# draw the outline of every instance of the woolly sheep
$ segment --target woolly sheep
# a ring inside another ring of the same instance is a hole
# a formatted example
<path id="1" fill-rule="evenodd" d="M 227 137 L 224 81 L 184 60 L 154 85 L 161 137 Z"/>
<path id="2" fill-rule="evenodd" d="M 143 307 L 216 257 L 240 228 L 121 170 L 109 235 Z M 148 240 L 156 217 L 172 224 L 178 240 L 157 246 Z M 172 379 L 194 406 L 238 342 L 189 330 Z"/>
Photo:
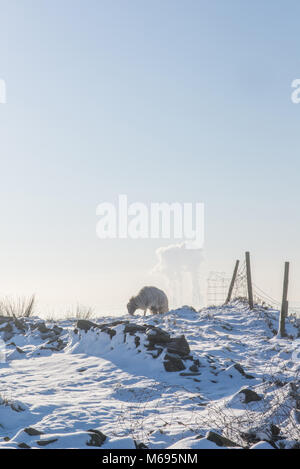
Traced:
<path id="1" fill-rule="evenodd" d="M 148 287 L 147 286 L 142 288 L 139 292 L 137 296 L 132 297 L 127 305 L 128 313 L 132 316 L 137 309 L 142 309 L 144 312 L 144 317 L 148 308 L 154 314 L 160 313 L 164 313 L 168 311 L 168 299 L 165 293 L 161 290 L 157 288 L 152 286 Z"/>

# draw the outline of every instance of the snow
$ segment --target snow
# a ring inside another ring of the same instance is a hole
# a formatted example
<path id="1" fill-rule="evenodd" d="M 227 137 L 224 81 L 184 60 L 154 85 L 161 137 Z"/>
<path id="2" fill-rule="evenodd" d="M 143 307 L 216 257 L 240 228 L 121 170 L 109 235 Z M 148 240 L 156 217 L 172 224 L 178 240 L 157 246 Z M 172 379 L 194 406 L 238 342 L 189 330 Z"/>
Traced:
<path id="1" fill-rule="evenodd" d="M 268 442 L 262 441 L 258 443 L 257 443 L 250 448 L 251 449 L 274 449 Z"/>
<path id="2" fill-rule="evenodd" d="M 223 447 L 219 447 L 214 443 L 210 441 L 205 438 L 198 439 L 192 438 L 186 438 L 184 439 L 179 441 L 168 447 L 170 448 L 167 449 L 224 449 Z"/>
<path id="3" fill-rule="evenodd" d="M 215 448 L 221 448 L 207 438 L 207 432 L 212 430 L 234 442 L 240 447 L 261 448 L 274 448 L 268 441 L 273 441 L 279 447 L 292 447 L 300 438 L 300 425 L 298 393 L 300 363 L 292 358 L 300 328 L 295 319 L 287 320 L 288 338 L 276 338 L 279 312 L 258 307 L 250 311 L 245 303 L 236 301 L 229 305 L 196 311 L 186 306 L 161 315 L 141 316 L 102 317 L 95 320 L 98 325 L 110 324 L 113 336 L 99 329 L 91 329 L 86 332 L 76 329 L 76 321 L 69 320 L 44 322 L 38 317 L 24 318 L 25 331 L 18 329 L 12 321 L 0 321 L 0 338 L 6 343 L 6 363 L 0 363 L 0 448 L 16 448 L 26 445 L 32 448 L 112 448 L 135 449 L 140 442 L 150 448 Z M 175 337 L 184 335 L 190 347 L 192 358 L 200 362 L 199 373 L 189 373 L 188 367 L 194 362 L 185 361 L 185 372 L 167 372 L 164 367 L 165 350 L 155 359 L 147 348 L 147 335 L 140 330 L 134 334 L 124 333 L 125 324 L 121 322 L 128 321 L 132 324 L 158 327 Z M 252 389 L 260 399 L 245 403 L 243 389 Z M 106 436 L 105 442 L 92 438 L 97 431 Z M 273 435 L 271 425 L 278 427 L 280 433 Z M 62 329 L 54 332 L 55 325 Z"/>

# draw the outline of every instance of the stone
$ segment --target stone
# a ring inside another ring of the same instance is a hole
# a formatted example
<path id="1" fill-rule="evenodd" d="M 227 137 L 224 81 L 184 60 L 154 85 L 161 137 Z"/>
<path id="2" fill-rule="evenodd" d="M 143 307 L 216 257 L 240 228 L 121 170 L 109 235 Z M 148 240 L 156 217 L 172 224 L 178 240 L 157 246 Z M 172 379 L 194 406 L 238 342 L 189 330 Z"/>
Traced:
<path id="1" fill-rule="evenodd" d="M 37 443 L 39 446 L 46 446 L 59 440 L 56 438 L 53 439 L 45 440 L 38 440 Z"/>
<path id="2" fill-rule="evenodd" d="M 44 433 L 32 427 L 28 427 L 24 429 L 24 432 L 31 436 L 35 436 L 44 434 Z"/>
<path id="3" fill-rule="evenodd" d="M 114 321 L 108 324 L 110 327 L 114 327 L 118 325 L 125 324 L 129 324 L 129 321 L 127 320 L 118 320 Z"/>
<path id="4" fill-rule="evenodd" d="M 145 333 L 147 329 L 147 327 L 145 326 L 135 324 L 131 324 L 129 323 L 127 324 L 126 324 L 124 329 L 124 333 L 130 333 L 128 334 L 133 335 L 137 332 L 140 332 Z"/>
<path id="5" fill-rule="evenodd" d="M 209 431 L 206 435 L 206 439 L 213 442 L 218 446 L 223 447 L 236 447 L 241 446 L 236 443 L 225 437 L 213 431 Z"/>
<path id="6" fill-rule="evenodd" d="M 249 444 L 251 444 L 256 443 L 260 441 L 260 438 L 258 438 L 255 431 L 249 430 L 251 431 L 245 432 L 241 432 L 240 434 L 241 438 L 242 438 Z"/>
<path id="7" fill-rule="evenodd" d="M 179 374 L 181 375 L 179 376 L 198 376 L 202 374 L 199 372 L 183 372 Z"/>
<path id="8" fill-rule="evenodd" d="M 134 442 L 134 443 L 136 447 L 136 449 L 149 449 L 149 447 L 144 444 L 144 443 L 136 441 L 135 439 Z"/>
<path id="9" fill-rule="evenodd" d="M 46 327 L 45 323 L 40 323 L 39 325 L 38 323 L 37 330 L 41 333 L 48 333 L 52 330 L 50 328 Z"/>
<path id="10" fill-rule="evenodd" d="M 180 358 L 175 357 L 168 354 L 166 354 L 165 357 L 164 366 L 166 371 L 169 372 L 176 372 L 185 370 L 186 368 L 183 362 Z"/>
<path id="11" fill-rule="evenodd" d="M 60 335 L 63 330 L 63 328 L 56 325 L 54 325 L 52 329 L 52 330 L 56 335 Z"/>
<path id="12" fill-rule="evenodd" d="M 134 340 L 136 347 L 137 348 L 140 344 L 140 337 L 136 336 L 135 336 Z"/>
<path id="13" fill-rule="evenodd" d="M 115 330 L 110 328 L 105 325 L 101 327 L 100 328 L 101 332 L 103 332 L 107 333 L 110 337 L 111 339 L 116 335 L 116 331 Z"/>
<path id="14" fill-rule="evenodd" d="M 170 335 L 166 332 L 159 328 L 154 326 L 153 326 L 147 330 L 147 338 L 149 342 L 150 345 L 158 344 L 159 345 L 168 344 L 170 341 Z"/>
<path id="15" fill-rule="evenodd" d="M 97 328 L 101 327 L 97 324 L 91 321 L 83 319 L 81 319 L 77 321 L 76 326 L 77 328 L 85 331 L 86 332 L 92 328 Z"/>
<path id="16" fill-rule="evenodd" d="M 79 319 L 76 324 L 76 328 L 79 329 L 83 330 L 86 332 L 91 329 L 93 328 L 100 329 L 101 332 L 104 332 L 111 336 L 109 337 L 112 338 L 115 334 L 116 336 L 116 332 L 115 330 L 110 328 L 109 325 L 105 324 L 100 325 L 88 320 L 83 319 Z"/>
<path id="17" fill-rule="evenodd" d="M 247 379 L 254 379 L 254 376 L 247 374 L 245 372 L 242 366 L 238 363 L 236 363 L 235 365 L 234 363 L 234 368 L 243 376 Z"/>
<path id="18" fill-rule="evenodd" d="M 189 367 L 189 369 L 190 371 L 195 373 L 198 372 L 199 368 L 197 365 L 193 364 L 193 365 Z"/>
<path id="19" fill-rule="evenodd" d="M 89 441 L 85 444 L 87 444 L 87 446 L 101 447 L 105 441 L 107 437 L 100 431 L 98 430 L 91 429 L 87 431 L 89 433 L 91 437 Z"/>
<path id="20" fill-rule="evenodd" d="M 24 449 L 30 449 L 31 447 L 25 443 L 23 442 L 21 444 L 20 442 L 17 446 L 19 447 L 17 448 Z"/>
<path id="21" fill-rule="evenodd" d="M 280 428 L 274 424 L 271 424 L 270 427 L 271 433 L 273 437 L 278 437 L 278 436 L 280 432 Z"/>
<path id="22" fill-rule="evenodd" d="M 244 394 L 244 403 L 247 404 L 254 401 L 258 401 L 262 400 L 262 397 L 258 395 L 255 391 L 254 391 L 250 389 L 247 388 L 240 390 L 238 394 Z"/>
<path id="23" fill-rule="evenodd" d="M 179 356 L 184 357 L 190 354 L 190 348 L 188 343 L 184 335 L 181 336 L 177 338 L 171 338 L 167 345 L 167 352 L 179 355 Z"/>

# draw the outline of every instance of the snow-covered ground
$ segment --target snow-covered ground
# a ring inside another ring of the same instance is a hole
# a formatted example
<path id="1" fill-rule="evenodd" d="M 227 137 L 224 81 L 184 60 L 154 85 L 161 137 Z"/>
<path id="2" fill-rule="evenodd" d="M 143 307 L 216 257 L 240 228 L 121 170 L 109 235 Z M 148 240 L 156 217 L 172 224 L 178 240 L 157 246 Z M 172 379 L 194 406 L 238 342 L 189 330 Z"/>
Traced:
<path id="1" fill-rule="evenodd" d="M 186 306 L 160 316 L 104 317 L 93 320 L 99 327 L 91 327 L 90 322 L 70 320 L 46 322 L 38 317 L 16 320 L 0 317 L 0 337 L 5 345 L 6 360 L 0 364 L 0 448 L 133 448 L 139 447 L 158 448 L 201 448 L 240 447 L 263 448 L 284 447 L 288 448 L 300 446 L 300 344 L 297 339 L 300 335 L 300 328 L 295 319 L 289 319 L 287 326 L 288 337 L 282 340 L 276 337 L 278 312 L 257 307 L 251 312 L 243 302 L 234 302 L 227 306 L 206 308 L 198 312 Z"/>

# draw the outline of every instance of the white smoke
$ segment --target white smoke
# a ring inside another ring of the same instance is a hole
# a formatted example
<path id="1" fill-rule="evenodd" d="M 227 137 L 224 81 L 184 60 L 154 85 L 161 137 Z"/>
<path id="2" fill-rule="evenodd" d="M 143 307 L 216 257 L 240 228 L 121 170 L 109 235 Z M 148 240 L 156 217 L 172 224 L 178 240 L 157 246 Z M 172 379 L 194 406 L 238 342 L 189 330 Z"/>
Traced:
<path id="1" fill-rule="evenodd" d="M 182 304 L 192 303 L 192 306 L 199 307 L 203 305 L 203 299 L 200 290 L 200 266 L 203 261 L 203 249 L 195 248 L 185 242 L 180 244 L 175 244 L 164 247 L 161 247 L 156 250 L 156 254 L 158 261 L 152 271 L 154 273 L 160 273 L 167 280 L 169 297 L 171 306 L 176 307 L 184 305 Z"/>

